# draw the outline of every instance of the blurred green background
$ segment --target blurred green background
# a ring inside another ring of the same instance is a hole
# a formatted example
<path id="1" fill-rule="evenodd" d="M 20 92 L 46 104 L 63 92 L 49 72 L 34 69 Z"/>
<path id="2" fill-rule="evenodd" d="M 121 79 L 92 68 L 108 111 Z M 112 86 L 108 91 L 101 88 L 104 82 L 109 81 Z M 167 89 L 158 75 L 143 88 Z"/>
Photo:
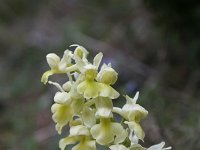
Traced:
<path id="1" fill-rule="evenodd" d="M 66 48 L 70 45 L 76 43 L 84 46 L 90 51 L 92 56 L 101 51 L 104 53 L 104 62 L 111 62 L 113 66 L 119 73 L 119 80 L 115 87 L 122 93 L 126 93 L 133 96 L 138 89 L 140 93 L 139 103 L 143 105 L 149 112 L 149 116 L 142 123 L 146 133 L 145 142 L 145 146 L 161 142 L 162 140 L 166 141 L 167 145 L 172 145 L 175 150 L 200 150 L 200 79 L 200 1 L 192 0 L 170 0 L 166 1 L 154 0 L 78 0 L 59 0 L 53 1 L 41 0 L 1 0 L 0 9 L 0 126 L 0 150 L 58 150 L 58 142 L 60 137 L 56 134 L 51 116 L 50 108 L 53 102 L 53 97 L 56 90 L 53 86 L 44 86 L 40 81 L 41 76 L 44 71 L 48 69 L 45 55 L 51 52 L 55 52 L 61 56 Z M 121 105 L 125 100 L 119 99 L 115 105 Z"/>

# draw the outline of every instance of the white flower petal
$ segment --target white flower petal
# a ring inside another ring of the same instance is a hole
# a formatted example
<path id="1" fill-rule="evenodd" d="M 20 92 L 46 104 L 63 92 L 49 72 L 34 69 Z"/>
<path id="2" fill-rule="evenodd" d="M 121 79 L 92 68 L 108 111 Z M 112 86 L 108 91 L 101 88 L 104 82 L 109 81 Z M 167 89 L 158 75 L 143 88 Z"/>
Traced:
<path id="1" fill-rule="evenodd" d="M 54 97 L 54 101 L 57 103 L 62 104 L 69 104 L 71 102 L 71 98 L 69 93 L 65 92 L 57 92 Z"/>
<path id="2" fill-rule="evenodd" d="M 61 133 L 61 131 L 64 126 L 68 124 L 67 123 L 71 120 L 72 120 L 73 116 L 74 112 L 73 114 L 73 109 L 68 105 L 64 105 L 55 103 L 55 104 L 52 105 L 51 110 L 53 114 L 52 118 L 56 124 L 56 129 L 60 135 Z"/>
<path id="3" fill-rule="evenodd" d="M 65 91 L 69 92 L 72 86 L 72 82 L 70 81 L 68 81 L 62 85 L 62 87 Z"/>
<path id="4" fill-rule="evenodd" d="M 100 82 L 101 87 L 100 88 L 100 96 L 104 97 L 108 97 L 112 99 L 114 99 L 118 98 L 120 94 L 113 88 L 111 86 L 101 83 Z"/>
<path id="5" fill-rule="evenodd" d="M 128 148 L 123 145 L 113 145 L 109 147 L 111 150 L 130 150 Z"/>
<path id="6" fill-rule="evenodd" d="M 77 89 L 78 93 L 83 94 L 84 98 L 88 99 L 93 98 L 99 97 L 98 96 L 99 92 L 99 83 L 92 81 L 84 81 L 78 85 Z"/>
<path id="7" fill-rule="evenodd" d="M 170 150 L 171 148 L 172 147 L 163 148 L 165 144 L 165 142 L 161 142 L 161 143 L 154 145 L 148 148 L 147 150 Z"/>
<path id="8" fill-rule="evenodd" d="M 88 127 L 92 127 L 95 123 L 96 125 L 96 121 L 95 114 L 94 110 L 88 107 L 84 107 L 82 113 L 81 111 L 81 115 L 85 126 L 86 125 Z"/>
<path id="9" fill-rule="evenodd" d="M 89 141 L 88 140 L 84 141 L 82 143 L 82 141 L 78 144 L 71 149 L 73 150 L 96 150 L 96 143 L 93 139 L 93 141 Z"/>
<path id="10" fill-rule="evenodd" d="M 147 149 L 143 147 L 139 144 L 135 144 L 131 146 L 130 149 L 131 150 L 145 150 Z"/>
<path id="11" fill-rule="evenodd" d="M 64 150 L 67 145 L 73 144 L 77 142 L 79 140 L 77 139 L 79 138 L 75 137 L 71 136 L 73 137 L 68 137 L 64 138 L 59 141 L 59 148 L 62 150 Z"/>
<path id="12" fill-rule="evenodd" d="M 140 140 L 144 141 L 145 134 L 142 128 L 139 123 L 137 123 L 133 121 L 131 122 L 126 121 L 123 123 L 128 124 L 129 128 L 133 131 L 134 131 L 134 133 Z"/>
<path id="13" fill-rule="evenodd" d="M 59 70 L 64 71 L 70 64 L 71 66 L 71 60 L 73 55 L 71 51 L 67 50 L 65 50 L 64 54 L 60 62 L 59 63 L 58 68 L 59 66 Z"/>
<path id="14" fill-rule="evenodd" d="M 108 98 L 104 97 L 99 97 L 95 99 L 95 105 L 97 109 L 96 114 L 96 116 L 101 117 L 107 118 L 111 118 L 112 116 L 112 112 L 111 112 L 113 107 L 112 100 Z"/>
<path id="15" fill-rule="evenodd" d="M 119 123 L 114 123 L 110 121 L 110 119 L 105 118 L 101 118 L 100 120 L 100 124 L 97 124 L 92 127 L 90 131 L 92 136 L 93 136 L 94 140 L 95 138 L 97 142 L 98 143 L 102 145 L 106 145 L 110 143 L 115 141 L 116 143 L 118 142 L 122 142 L 124 141 L 126 137 L 121 135 L 126 135 L 122 132 L 124 132 L 124 130 L 121 124 Z"/>
<path id="16" fill-rule="evenodd" d="M 127 94 L 125 97 L 127 101 L 126 104 L 128 104 L 132 105 L 136 104 L 137 100 L 139 96 L 139 92 L 137 92 L 134 97 L 135 98 L 130 98 Z"/>
<path id="17" fill-rule="evenodd" d="M 101 62 L 103 55 L 103 53 L 101 52 L 99 53 L 94 57 L 93 64 L 94 65 L 98 68 Z"/>
<path id="18" fill-rule="evenodd" d="M 49 65 L 51 69 L 53 69 L 57 68 L 60 61 L 60 57 L 58 56 L 54 53 L 51 53 L 46 56 L 47 62 Z"/>
<path id="19" fill-rule="evenodd" d="M 89 131 L 86 126 L 80 125 L 76 125 L 78 126 L 72 126 L 70 129 L 70 135 L 73 136 L 78 136 L 82 135 L 89 136 L 90 135 Z"/>
<path id="20" fill-rule="evenodd" d="M 116 135 L 114 143 L 117 144 L 121 143 L 125 140 L 128 135 L 127 131 L 125 130 L 121 124 L 117 123 L 113 123 L 112 126 L 115 136 Z"/>

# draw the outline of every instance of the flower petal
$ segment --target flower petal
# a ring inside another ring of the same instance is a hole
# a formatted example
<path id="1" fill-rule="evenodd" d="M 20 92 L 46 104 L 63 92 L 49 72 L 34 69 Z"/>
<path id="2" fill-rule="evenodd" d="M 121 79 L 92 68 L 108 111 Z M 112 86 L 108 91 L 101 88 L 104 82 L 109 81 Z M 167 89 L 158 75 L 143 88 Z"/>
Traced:
<path id="1" fill-rule="evenodd" d="M 120 123 L 112 123 L 111 128 L 112 126 L 113 134 L 115 135 L 115 139 L 114 143 L 117 144 L 122 143 L 126 138 L 128 134 L 127 132 Z"/>
<path id="2" fill-rule="evenodd" d="M 78 126 L 72 126 L 70 129 L 70 135 L 73 136 L 77 136 L 84 135 L 89 136 L 90 135 L 89 131 L 86 126 L 80 125 L 76 125 Z"/>
<path id="3" fill-rule="evenodd" d="M 101 86 L 100 92 L 100 96 L 104 97 L 108 97 L 112 99 L 114 99 L 118 98 L 120 94 L 114 89 L 110 86 L 102 83 L 99 84 L 101 84 L 100 88 Z"/>
<path id="4" fill-rule="evenodd" d="M 44 72 L 41 78 L 41 82 L 45 84 L 48 82 L 49 75 L 50 77 L 52 75 L 56 72 L 53 70 L 49 70 L 45 72 Z"/>
<path id="5" fill-rule="evenodd" d="M 71 98 L 69 93 L 65 92 L 57 92 L 54 97 L 54 101 L 57 103 L 62 104 L 69 104 L 71 102 Z"/>
<path id="6" fill-rule="evenodd" d="M 112 123 L 109 118 L 101 118 L 100 120 L 100 124 L 97 124 L 92 127 L 90 131 L 94 139 L 96 139 L 97 143 L 102 144 L 100 145 L 105 145 L 110 143 L 114 141 L 115 139 L 115 143 L 119 143 L 124 141 L 127 135 L 128 134 L 123 131 L 125 131 L 120 123 Z"/>
<path id="7" fill-rule="evenodd" d="M 78 138 L 73 136 L 72 137 L 68 137 L 64 138 L 59 141 L 59 148 L 62 150 L 64 150 L 67 145 L 73 144 L 77 142 L 78 140 Z"/>
<path id="8" fill-rule="evenodd" d="M 93 126 L 90 131 L 94 139 L 96 139 L 96 142 L 101 145 L 105 145 L 110 143 L 114 141 L 114 137 L 112 133 L 111 134 L 111 130 L 110 126 L 103 126 L 99 124 L 97 124 Z"/>
<path id="9" fill-rule="evenodd" d="M 112 116 L 112 111 L 111 113 L 113 106 L 111 99 L 104 97 L 99 97 L 95 99 L 95 105 L 97 109 L 96 114 L 96 116 L 107 118 L 111 118 Z"/>
<path id="10" fill-rule="evenodd" d="M 97 76 L 97 78 L 96 76 L 97 81 L 104 83 L 108 85 L 112 85 L 117 81 L 118 75 L 117 73 L 112 67 L 105 64 L 103 64 L 100 71 Z"/>
<path id="11" fill-rule="evenodd" d="M 64 126 L 73 118 L 73 112 L 72 108 L 68 105 L 64 105 L 55 103 L 55 104 L 52 105 L 51 110 L 53 114 L 52 118 L 56 124 L 56 130 L 57 130 L 60 135 L 61 133 L 61 131 Z"/>
<path id="12" fill-rule="evenodd" d="M 101 62 L 103 55 L 103 53 L 101 52 L 99 53 L 94 57 L 93 64 L 94 65 L 98 68 Z"/>
<path id="13" fill-rule="evenodd" d="M 56 69 L 57 68 L 60 61 L 60 57 L 58 56 L 54 53 L 51 53 L 46 56 L 47 62 L 49 65 L 51 69 Z"/>
<path id="14" fill-rule="evenodd" d="M 85 140 L 87 141 L 81 142 L 72 148 L 72 150 L 96 150 L 96 143 L 93 139 L 93 141 L 89 141 Z"/>
<path id="15" fill-rule="evenodd" d="M 143 147 L 139 144 L 135 144 L 131 146 L 130 149 L 131 150 L 145 150 L 147 149 Z"/>
<path id="16" fill-rule="evenodd" d="M 129 111 L 128 112 L 128 117 L 130 121 L 140 122 L 140 120 L 144 118 L 148 115 L 148 111 L 141 106 L 137 104 L 133 107 L 130 107 L 133 109 Z M 123 111 L 125 109 L 123 106 Z M 128 110 L 128 108 L 126 109 Z"/>
<path id="17" fill-rule="evenodd" d="M 99 89 L 99 83 L 92 81 L 84 81 L 78 85 L 77 90 L 80 94 L 83 94 L 84 98 L 88 99 L 93 98 L 94 98 L 98 97 Z"/>
<path id="18" fill-rule="evenodd" d="M 127 101 L 126 100 L 126 104 L 130 104 L 131 105 L 136 104 L 136 102 L 139 96 L 139 92 L 137 92 L 134 97 L 135 98 L 130 98 L 127 94 L 125 97 Z"/>
<path id="19" fill-rule="evenodd" d="M 113 145 L 109 147 L 111 150 L 130 150 L 128 148 L 123 145 Z"/>
<path id="20" fill-rule="evenodd" d="M 172 147 L 163 148 L 165 144 L 165 142 L 161 142 L 161 143 L 154 145 L 148 148 L 147 150 L 170 150 L 171 148 Z"/>
<path id="21" fill-rule="evenodd" d="M 71 104 L 71 108 L 73 109 L 75 114 L 78 115 L 80 115 L 81 110 L 82 111 L 84 104 L 84 99 L 82 98 L 76 99 L 78 98 L 74 99 L 73 99 Z"/>
<path id="22" fill-rule="evenodd" d="M 81 115 L 83 120 L 84 125 L 88 126 L 86 127 L 92 127 L 95 123 L 96 125 L 96 122 L 95 113 L 93 109 L 89 107 L 84 107 L 82 113 L 81 111 Z"/>
<path id="23" fill-rule="evenodd" d="M 58 65 L 59 70 L 64 71 L 66 68 L 67 67 L 70 65 L 71 65 L 71 60 L 73 55 L 71 51 L 67 50 L 65 50 L 64 54 L 61 60 Z"/>
<path id="24" fill-rule="evenodd" d="M 145 136 L 145 134 L 142 128 L 139 123 L 137 123 L 133 121 L 131 122 L 126 121 L 123 123 L 128 124 L 129 128 L 133 131 L 134 131 L 134 133 L 139 139 L 143 141 Z"/>

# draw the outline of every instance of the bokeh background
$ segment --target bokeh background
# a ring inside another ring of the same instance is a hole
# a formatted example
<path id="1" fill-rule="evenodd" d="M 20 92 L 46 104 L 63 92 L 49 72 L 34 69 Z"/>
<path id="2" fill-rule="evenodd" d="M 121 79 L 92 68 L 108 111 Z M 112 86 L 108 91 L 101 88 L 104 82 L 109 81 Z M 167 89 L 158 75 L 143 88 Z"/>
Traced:
<path id="1" fill-rule="evenodd" d="M 126 93 L 133 96 L 138 89 L 140 93 L 139 103 L 145 107 L 149 112 L 149 116 L 142 123 L 146 133 L 144 146 L 148 146 L 162 141 L 166 141 L 167 145 L 172 145 L 175 150 L 200 150 L 200 86 L 200 1 L 194 0 L 170 0 L 166 1 L 154 0 L 59 0 L 52 1 L 44 0 L 1 0 L 0 5 L 0 150 L 58 150 L 58 142 L 60 137 L 56 134 L 51 116 L 50 108 L 53 102 L 53 97 L 56 90 L 53 86 L 44 86 L 40 81 L 41 76 L 44 71 L 48 69 L 45 56 L 52 51 L 62 56 L 63 52 L 70 45 L 76 43 L 84 46 L 90 51 L 92 56 L 101 51 L 104 53 L 104 62 L 111 62 L 113 66 L 119 73 L 119 80 L 115 87 L 122 93 Z M 120 99 L 114 104 L 119 105 L 124 103 L 124 99 Z"/>

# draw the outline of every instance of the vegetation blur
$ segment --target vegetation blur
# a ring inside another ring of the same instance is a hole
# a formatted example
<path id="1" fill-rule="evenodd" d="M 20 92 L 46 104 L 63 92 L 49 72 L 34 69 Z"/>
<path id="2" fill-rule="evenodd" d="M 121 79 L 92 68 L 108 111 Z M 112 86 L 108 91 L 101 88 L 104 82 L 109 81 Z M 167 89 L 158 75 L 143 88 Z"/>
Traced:
<path id="1" fill-rule="evenodd" d="M 146 147 L 164 140 L 176 150 L 196 150 L 200 149 L 200 44 L 200 1 L 190 0 L 170 0 L 166 1 L 154 0 L 103 0 L 99 1 L 89 0 L 58 0 L 52 1 L 42 0 L 1 0 L 0 9 L 0 126 L 0 150 L 58 150 L 58 142 L 60 137 L 56 133 L 52 119 L 50 110 L 56 89 L 52 86 L 44 86 L 40 81 L 41 76 L 48 68 L 46 61 L 46 54 L 53 52 L 62 56 L 63 52 L 70 45 L 76 43 L 85 47 L 90 51 L 92 56 L 96 55 L 101 50 L 104 54 L 103 62 L 111 62 L 113 66 L 119 73 L 119 79 L 115 87 L 122 92 L 133 96 L 138 89 L 140 92 L 140 97 L 138 102 L 149 111 L 149 115 L 142 123 L 146 134 L 145 141 Z M 122 105 L 126 100 L 122 97 L 115 101 L 115 105 Z M 56 79 L 61 79 L 57 75 Z"/>

